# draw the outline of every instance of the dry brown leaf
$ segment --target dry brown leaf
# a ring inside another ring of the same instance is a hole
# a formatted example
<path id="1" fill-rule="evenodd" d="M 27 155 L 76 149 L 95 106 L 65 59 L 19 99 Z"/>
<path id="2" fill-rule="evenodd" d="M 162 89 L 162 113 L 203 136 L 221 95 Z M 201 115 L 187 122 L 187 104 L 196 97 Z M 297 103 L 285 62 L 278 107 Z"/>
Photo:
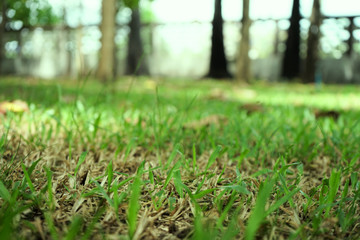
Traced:
<path id="1" fill-rule="evenodd" d="M 134 118 L 125 118 L 125 122 L 129 124 L 134 126 L 139 124 L 139 120 L 138 118 L 132 119 Z M 140 123 L 143 128 L 147 127 L 146 126 L 146 122 L 143 120 L 141 120 L 141 123 Z"/>
<path id="2" fill-rule="evenodd" d="M 248 112 L 247 113 L 247 114 L 251 114 L 257 112 L 263 112 L 264 110 L 264 106 L 259 103 L 248 103 L 241 105 L 239 108 L 240 110 Z"/>
<path id="3" fill-rule="evenodd" d="M 194 129 L 196 129 L 209 126 L 212 125 L 222 125 L 227 124 L 228 120 L 227 117 L 226 117 L 222 115 L 211 115 L 209 116 L 208 116 L 199 120 L 194 121 L 186 123 L 184 125 L 185 128 Z"/>
<path id="4" fill-rule="evenodd" d="M 146 80 L 144 83 L 145 88 L 152 90 L 155 90 L 156 89 L 158 84 L 157 83 L 155 80 L 149 79 L 150 80 Z"/>
<path id="5" fill-rule="evenodd" d="M 6 101 L 0 102 L 0 115 L 2 114 L 6 114 L 7 110 L 8 111 L 16 113 L 20 113 L 24 112 L 29 111 L 29 109 L 28 105 L 25 101 L 19 100 L 16 100 L 12 101 Z"/>
<path id="6" fill-rule="evenodd" d="M 252 99 L 256 98 L 257 94 L 256 91 L 255 91 L 251 89 L 244 88 L 238 89 L 240 88 L 235 88 L 234 90 L 233 88 L 233 93 L 237 98 L 242 99 Z"/>
<path id="7" fill-rule="evenodd" d="M 331 119 L 337 120 L 339 118 L 340 114 L 340 112 L 334 110 L 324 111 L 320 110 L 316 110 L 314 111 L 315 117 L 316 119 L 323 118 L 333 118 Z"/>
<path id="8" fill-rule="evenodd" d="M 217 88 L 213 88 L 215 89 L 212 89 L 207 98 L 210 100 L 217 100 L 224 101 L 228 100 L 228 96 L 227 96 L 226 92 L 221 89 Z"/>

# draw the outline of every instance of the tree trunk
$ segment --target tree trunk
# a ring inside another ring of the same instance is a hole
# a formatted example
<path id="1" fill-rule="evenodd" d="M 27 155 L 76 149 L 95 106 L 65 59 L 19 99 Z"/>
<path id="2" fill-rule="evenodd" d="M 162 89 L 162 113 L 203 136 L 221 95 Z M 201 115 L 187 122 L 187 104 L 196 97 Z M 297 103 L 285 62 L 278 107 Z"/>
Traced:
<path id="1" fill-rule="evenodd" d="M 308 83 L 312 83 L 315 82 L 315 78 L 318 56 L 318 48 L 320 35 L 321 15 L 320 4 L 320 0 L 314 0 L 313 5 L 312 13 L 310 19 L 311 24 L 309 28 L 307 43 L 307 54 L 305 64 L 305 71 L 304 82 Z"/>
<path id="2" fill-rule="evenodd" d="M 211 48 L 210 67 L 207 77 L 221 79 L 227 78 L 231 78 L 231 76 L 227 69 L 227 61 L 225 56 L 225 52 L 223 38 L 223 26 L 222 9 L 221 0 L 215 0 L 215 7 L 214 16 L 212 24 L 212 44 Z"/>
<path id="3" fill-rule="evenodd" d="M 290 20 L 290 26 L 288 30 L 288 37 L 286 41 L 286 47 L 285 54 L 283 60 L 282 77 L 289 79 L 293 79 L 299 77 L 300 77 L 300 22 L 301 18 L 300 9 L 300 5 L 299 0 L 294 0 L 293 3 L 292 14 Z"/>
<path id="4" fill-rule="evenodd" d="M 243 0 L 243 14 L 241 32 L 241 39 L 239 49 L 239 54 L 237 60 L 237 80 L 239 81 L 243 81 L 250 82 L 251 78 L 251 61 L 249 57 L 250 43 L 250 32 L 249 32 L 251 24 L 251 21 L 249 17 L 249 0 Z"/>
<path id="5" fill-rule="evenodd" d="M 7 7 L 6 0 L 3 0 L 2 3 L 1 8 L 1 12 L 2 20 L 0 26 L 0 75 L 2 72 L 2 68 L 5 57 L 5 47 L 4 49 L 5 41 L 4 36 L 6 31 L 6 27 L 7 17 L 6 18 Z"/>
<path id="6" fill-rule="evenodd" d="M 130 30 L 128 42 L 127 64 L 126 69 L 126 74 L 131 75 L 148 75 L 149 73 L 148 67 L 145 58 L 141 36 L 141 23 L 139 7 L 138 6 L 132 9 L 131 22 L 130 20 L 129 25 Z"/>
<path id="7" fill-rule="evenodd" d="M 116 23 L 115 25 L 116 11 L 116 0 L 102 0 L 102 20 L 100 26 L 100 30 L 102 34 L 101 41 L 100 57 L 97 72 L 97 77 L 105 82 L 113 78 L 114 68 L 114 59 L 115 39 L 114 41 L 115 35 L 115 31 Z"/>
<path id="8" fill-rule="evenodd" d="M 351 57 L 353 53 L 354 36 L 355 25 L 354 22 L 354 17 L 350 17 L 348 18 L 350 22 L 350 23 L 348 27 L 349 34 L 350 34 L 349 38 L 347 42 L 348 48 L 346 52 L 346 56 L 347 55 Z"/>

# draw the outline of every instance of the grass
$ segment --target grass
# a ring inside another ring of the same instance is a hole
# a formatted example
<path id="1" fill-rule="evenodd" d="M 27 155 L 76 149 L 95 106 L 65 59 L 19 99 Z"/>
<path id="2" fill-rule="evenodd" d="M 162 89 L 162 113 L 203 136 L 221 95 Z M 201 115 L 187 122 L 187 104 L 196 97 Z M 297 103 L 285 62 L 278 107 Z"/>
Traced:
<path id="1" fill-rule="evenodd" d="M 50 81 L 4 78 L 0 80 L 0 101 L 22 99 L 30 103 L 30 111 L 19 114 L 9 112 L 0 119 L 0 239 L 238 239 L 360 239 L 359 127 L 360 98 L 357 94 L 360 87 L 348 86 L 324 86 L 320 91 L 309 85 L 259 83 L 253 86 L 238 86 L 233 83 L 206 81 L 135 79 L 123 79 L 107 87 L 90 80 L 71 81 Z"/>

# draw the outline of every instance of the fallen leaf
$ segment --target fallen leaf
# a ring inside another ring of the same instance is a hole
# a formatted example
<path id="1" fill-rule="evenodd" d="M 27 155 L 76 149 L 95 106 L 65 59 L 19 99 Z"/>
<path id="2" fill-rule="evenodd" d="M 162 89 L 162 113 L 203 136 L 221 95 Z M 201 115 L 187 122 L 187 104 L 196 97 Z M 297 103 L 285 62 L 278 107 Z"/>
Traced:
<path id="1" fill-rule="evenodd" d="M 135 119 L 127 117 L 126 119 L 125 117 L 125 122 L 129 124 L 134 126 L 139 124 L 139 120 L 141 119 L 135 118 Z M 146 126 L 146 122 L 143 120 L 142 119 L 140 124 L 142 128 L 145 128 Z"/>
<path id="2" fill-rule="evenodd" d="M 239 109 L 247 112 L 247 114 L 251 114 L 257 112 L 263 112 L 264 110 L 264 106 L 259 103 L 246 103 L 248 104 L 244 104 L 239 107 Z"/>
<path id="3" fill-rule="evenodd" d="M 315 110 L 314 112 L 315 116 L 316 119 L 323 118 L 331 118 L 335 120 L 337 120 L 339 118 L 340 114 L 340 112 L 334 110 L 324 111 L 319 110 Z"/>
<path id="4" fill-rule="evenodd" d="M 224 90 L 217 88 L 213 88 L 215 89 L 212 89 L 207 98 L 207 99 L 212 100 L 217 100 L 224 101 L 228 100 L 228 97 Z"/>
<path id="5" fill-rule="evenodd" d="M 235 89 L 233 90 L 233 94 L 239 99 L 252 99 L 256 98 L 257 94 L 256 91 L 255 91 L 251 89 L 243 88 L 241 89 Z"/>
<path id="6" fill-rule="evenodd" d="M 208 116 L 199 120 L 194 121 L 186 123 L 184 125 L 185 128 L 194 129 L 196 129 L 209 126 L 212 125 L 221 125 L 226 124 L 228 120 L 227 117 L 226 117 L 222 115 L 211 115 L 209 116 Z"/>
<path id="7" fill-rule="evenodd" d="M 0 114 L 6 114 L 7 110 L 8 111 L 16 113 L 20 113 L 24 112 L 29 111 L 29 109 L 28 105 L 25 101 L 19 100 L 15 100 L 13 101 L 6 101 L 0 102 Z"/>
<path id="8" fill-rule="evenodd" d="M 145 88 L 152 90 L 155 90 L 157 86 L 157 82 L 153 80 L 146 80 L 144 83 Z"/>

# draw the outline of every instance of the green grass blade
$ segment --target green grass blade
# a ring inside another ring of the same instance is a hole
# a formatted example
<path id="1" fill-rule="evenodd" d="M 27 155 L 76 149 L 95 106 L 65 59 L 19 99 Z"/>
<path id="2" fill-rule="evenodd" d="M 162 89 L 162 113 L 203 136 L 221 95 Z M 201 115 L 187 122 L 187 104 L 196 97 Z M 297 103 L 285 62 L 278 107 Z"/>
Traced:
<path id="1" fill-rule="evenodd" d="M 327 217 L 329 214 L 331 207 L 331 206 L 335 199 L 340 185 L 341 179 L 341 171 L 336 171 L 338 170 L 333 169 L 329 180 L 329 191 L 327 201 L 327 207 L 325 215 Z"/>
<path id="2" fill-rule="evenodd" d="M 223 233 L 221 237 L 222 240 L 231 240 L 236 239 L 237 234 L 240 232 L 240 229 L 238 225 L 237 226 L 238 220 L 238 215 L 240 210 L 241 209 L 237 208 L 233 215 L 231 220 L 227 228 Z"/>
<path id="3" fill-rule="evenodd" d="M 153 171 L 150 169 L 149 172 L 149 179 L 151 184 L 154 185 L 155 183 Z"/>
<path id="4" fill-rule="evenodd" d="M 204 197 L 204 196 L 213 192 L 217 189 L 215 188 L 210 188 L 212 189 L 207 189 L 199 192 L 199 193 L 194 194 L 193 197 L 194 199 L 198 199 Z"/>
<path id="5" fill-rule="evenodd" d="M 129 177 L 129 178 L 122 181 L 118 184 L 114 184 L 110 190 L 110 192 L 116 191 L 121 187 L 123 186 L 130 181 L 134 179 L 134 177 Z"/>
<path id="6" fill-rule="evenodd" d="M 246 194 L 250 194 L 250 193 L 246 187 L 247 186 L 241 185 L 230 185 L 226 186 L 222 186 L 219 188 L 223 189 L 230 190 L 228 189 L 234 190 L 239 193 Z"/>
<path id="7" fill-rule="evenodd" d="M 54 210 L 55 207 L 54 202 L 52 190 L 52 174 L 51 170 L 47 168 L 44 165 L 44 170 L 46 171 L 47 179 L 47 186 L 48 198 L 49 198 L 48 200 L 49 206 L 51 210 Z"/>
<path id="8" fill-rule="evenodd" d="M 265 216 L 267 216 L 271 213 L 276 210 L 282 205 L 291 199 L 296 193 L 300 191 L 300 188 L 296 188 L 284 196 L 280 199 L 274 204 L 266 211 Z"/>
<path id="9" fill-rule="evenodd" d="M 140 165 L 138 169 L 137 174 L 132 185 L 131 186 L 131 194 L 129 202 L 128 213 L 128 223 L 129 231 L 128 229 L 130 239 L 133 239 L 134 236 L 137 228 L 137 215 L 140 208 L 139 200 L 142 187 L 142 182 L 141 178 L 142 174 L 143 174 L 145 161 L 143 161 L 141 165 Z"/>
<path id="10" fill-rule="evenodd" d="M 255 236 L 258 229 L 265 218 L 265 206 L 270 196 L 272 190 L 275 183 L 275 179 L 267 179 L 261 186 L 258 195 L 254 208 L 253 208 L 249 219 L 248 222 L 245 233 L 245 239 L 247 240 L 251 240 L 255 239 Z"/>
<path id="11" fill-rule="evenodd" d="M 86 151 L 84 152 L 80 155 L 80 156 L 77 164 L 75 168 L 74 175 L 75 176 L 76 176 L 81 164 L 85 161 L 87 153 L 89 152 Z"/>
<path id="12" fill-rule="evenodd" d="M 50 233 L 52 239 L 56 240 L 59 239 L 59 235 L 56 229 L 52 218 L 49 212 L 45 212 L 44 214 L 45 218 L 45 220 L 49 229 Z"/>
<path id="13" fill-rule="evenodd" d="M 35 189 L 30 177 L 30 176 L 27 170 L 25 165 L 23 164 L 21 164 L 24 174 L 25 178 L 32 193 L 35 193 Z"/>
<path id="14" fill-rule="evenodd" d="M 220 154 L 221 150 L 223 149 L 222 146 L 218 145 L 220 146 L 217 146 L 210 156 L 206 166 L 205 168 L 205 172 L 207 171 L 216 160 L 216 159 Z"/>
<path id="15" fill-rule="evenodd" d="M 81 217 L 77 216 L 76 216 L 72 219 L 70 227 L 64 239 L 67 240 L 71 240 L 78 239 L 78 238 L 80 234 L 83 223 L 83 219 Z"/>
<path id="16" fill-rule="evenodd" d="M 96 118 L 93 124 L 94 128 L 93 133 L 93 139 L 95 139 L 97 133 L 99 128 L 102 115 L 100 112 Z"/>
<path id="17" fill-rule="evenodd" d="M 136 146 L 137 139 L 136 138 L 132 138 L 128 144 L 127 145 L 125 150 L 124 161 L 126 162 L 129 155 L 132 149 L 134 149 Z"/>
<path id="18" fill-rule="evenodd" d="M 174 148 L 169 157 L 165 166 L 165 169 L 168 169 L 170 165 L 173 161 L 178 153 L 179 153 L 179 150 L 181 146 L 178 142 L 178 144 L 176 144 Z"/>
<path id="19" fill-rule="evenodd" d="M 112 184 L 113 176 L 113 165 L 112 161 L 110 161 L 107 168 L 108 180 L 107 178 L 108 182 L 108 190 L 109 192 Z"/>
<path id="20" fill-rule="evenodd" d="M 108 202 L 110 206 L 114 207 L 114 203 L 112 199 L 109 196 L 103 187 L 96 181 L 93 182 L 97 185 L 97 190 L 100 194 L 104 196 L 104 197 Z"/>
<path id="21" fill-rule="evenodd" d="M 193 171 L 196 175 L 197 166 L 197 162 L 196 149 L 195 143 L 194 143 L 192 148 L 193 152 L 192 150 L 193 154 L 193 159 L 192 163 L 193 167 Z"/>
<path id="22" fill-rule="evenodd" d="M 174 172 L 178 169 L 181 163 L 182 162 L 177 162 L 171 169 L 169 172 L 165 181 L 164 186 L 163 188 L 165 189 L 169 183 L 170 181 L 173 177 Z"/>
<path id="23" fill-rule="evenodd" d="M 32 173 L 37 165 L 41 159 L 37 159 L 39 160 L 34 161 L 28 169 L 29 170 L 27 170 L 29 175 L 31 176 Z"/>
<path id="24" fill-rule="evenodd" d="M 183 186 L 181 179 L 181 175 L 179 170 L 178 170 L 174 172 L 174 182 L 175 188 L 178 193 L 181 199 L 182 198 L 184 197 L 183 190 L 184 190 L 182 186 Z"/>
<path id="25" fill-rule="evenodd" d="M 98 210 L 95 215 L 92 219 L 90 223 L 87 226 L 84 234 L 81 239 L 81 240 L 85 240 L 90 239 L 92 234 L 94 231 L 95 224 L 99 222 L 99 220 L 106 210 L 106 207 L 104 206 L 99 209 Z"/>
<path id="26" fill-rule="evenodd" d="M 218 220 L 217 221 L 217 226 L 220 230 L 222 227 L 222 225 L 228 213 L 233 206 L 234 203 L 236 199 L 236 191 L 233 191 L 230 198 L 229 202 L 222 211 L 220 216 Z"/>
<path id="27" fill-rule="evenodd" d="M 0 181 L 0 197 L 6 201 L 6 202 L 10 203 L 11 199 L 11 196 L 8 190 L 5 186 L 1 180 Z"/>

